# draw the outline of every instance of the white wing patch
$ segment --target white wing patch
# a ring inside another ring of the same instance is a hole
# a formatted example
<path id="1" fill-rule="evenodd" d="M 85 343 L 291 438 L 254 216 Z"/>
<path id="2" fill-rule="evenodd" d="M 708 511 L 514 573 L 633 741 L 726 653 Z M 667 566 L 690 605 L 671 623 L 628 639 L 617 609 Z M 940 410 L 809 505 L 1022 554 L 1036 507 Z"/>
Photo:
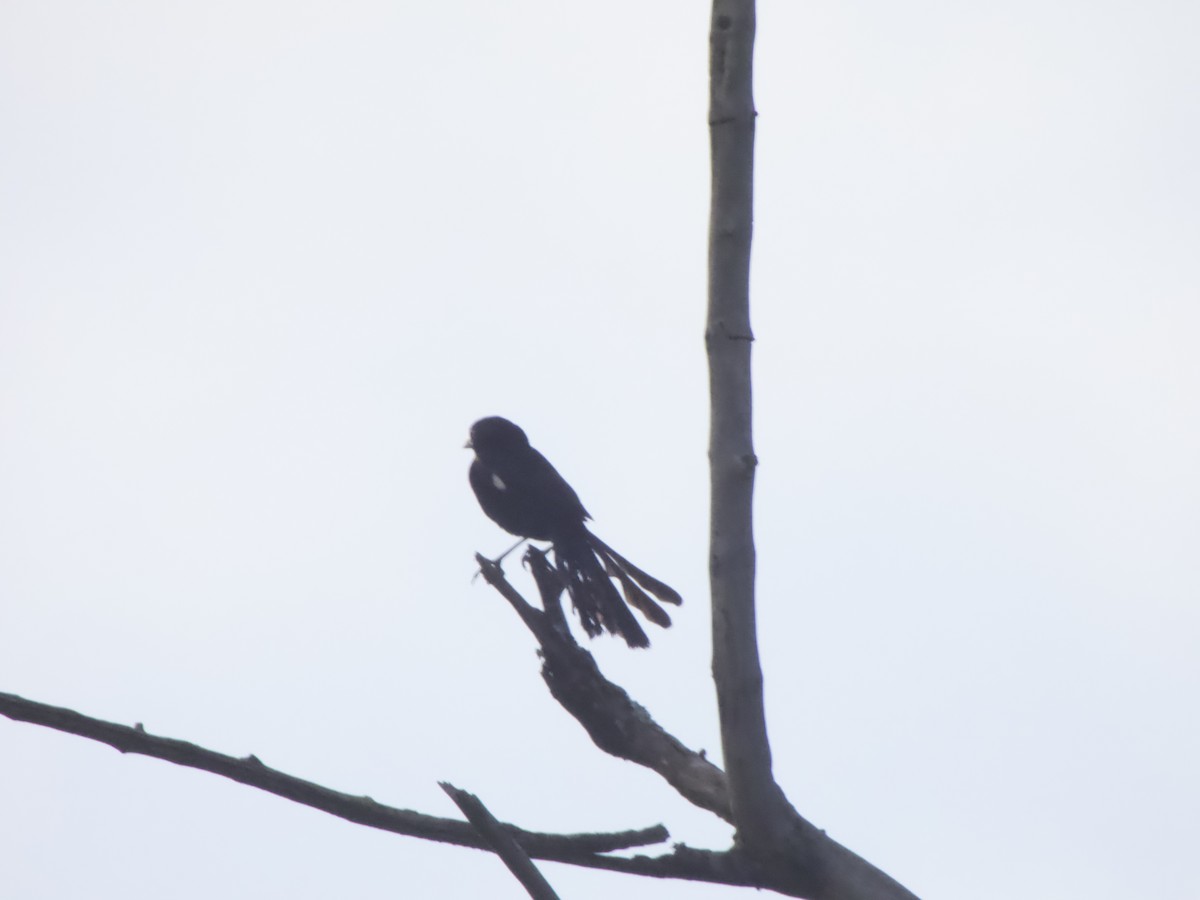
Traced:
<path id="1" fill-rule="evenodd" d="M 492 472 L 492 483 L 497 490 L 503 491 L 507 490 L 507 487 L 500 477 L 496 474 Z"/>

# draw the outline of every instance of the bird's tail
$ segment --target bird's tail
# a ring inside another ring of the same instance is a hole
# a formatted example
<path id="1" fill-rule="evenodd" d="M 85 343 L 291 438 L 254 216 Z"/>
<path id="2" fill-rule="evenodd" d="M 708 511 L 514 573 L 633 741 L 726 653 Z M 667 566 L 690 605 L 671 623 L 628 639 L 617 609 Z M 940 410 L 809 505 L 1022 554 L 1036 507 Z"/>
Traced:
<path id="1" fill-rule="evenodd" d="M 682 604 L 682 598 L 675 590 L 632 564 L 595 535 L 589 532 L 587 537 L 598 555 L 605 561 L 608 573 L 618 579 L 622 585 L 628 603 L 638 609 L 652 621 L 664 628 L 670 626 L 671 620 L 667 613 L 648 596 L 647 591 L 660 601 L 678 606 Z"/>
<path id="2" fill-rule="evenodd" d="M 649 620 L 662 627 L 670 627 L 670 616 L 651 598 L 650 594 L 662 601 L 679 605 L 682 601 L 677 592 L 628 562 L 597 537 L 585 529 L 578 534 L 554 544 L 556 559 L 574 606 L 579 614 L 585 631 L 591 638 L 605 631 L 622 637 L 631 648 L 649 647 L 649 639 L 628 607 L 635 607 Z M 616 578 L 622 587 L 624 601 L 613 585 L 611 578 Z"/>

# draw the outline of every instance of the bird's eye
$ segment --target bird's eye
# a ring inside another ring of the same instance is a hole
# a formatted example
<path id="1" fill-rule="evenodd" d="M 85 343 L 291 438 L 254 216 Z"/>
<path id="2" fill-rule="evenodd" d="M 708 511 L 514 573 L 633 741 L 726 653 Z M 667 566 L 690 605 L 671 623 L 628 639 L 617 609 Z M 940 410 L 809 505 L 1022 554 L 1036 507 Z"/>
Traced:
<path id="1" fill-rule="evenodd" d="M 496 489 L 503 491 L 507 489 L 506 485 L 502 480 L 497 474 L 493 473 L 492 476 L 492 482 Z"/>

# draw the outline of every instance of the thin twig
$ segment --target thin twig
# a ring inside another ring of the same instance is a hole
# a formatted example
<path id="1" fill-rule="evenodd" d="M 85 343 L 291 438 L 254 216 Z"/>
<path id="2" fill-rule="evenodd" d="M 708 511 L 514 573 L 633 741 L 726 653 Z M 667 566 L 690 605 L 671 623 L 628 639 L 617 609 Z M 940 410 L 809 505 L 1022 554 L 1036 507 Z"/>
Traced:
<path id="1" fill-rule="evenodd" d="M 474 828 L 500 858 L 522 885 L 533 900 L 559 900 L 558 896 L 528 855 L 475 795 L 455 787 L 447 782 L 438 782 L 440 786 L 460 809 Z"/>

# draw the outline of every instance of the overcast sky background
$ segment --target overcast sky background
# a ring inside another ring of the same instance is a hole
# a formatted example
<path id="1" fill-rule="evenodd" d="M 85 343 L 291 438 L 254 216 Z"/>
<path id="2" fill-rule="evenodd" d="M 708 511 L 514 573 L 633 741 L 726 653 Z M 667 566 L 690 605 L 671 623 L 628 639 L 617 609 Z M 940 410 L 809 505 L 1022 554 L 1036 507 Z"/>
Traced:
<path id="1" fill-rule="evenodd" d="M 648 653 L 593 641 L 601 665 L 687 744 L 720 756 L 706 633 L 707 406 L 703 330 L 708 147 L 705 121 L 708 11 L 703 4 L 123 2 L 2 2 L 0 13 L 0 689 L 184 739 L 393 805 L 456 817 L 439 778 L 478 793 L 497 816 L 532 829 L 574 832 L 667 824 L 673 840 L 723 849 L 730 834 L 647 772 L 604 756 L 545 691 L 531 638 L 496 594 L 472 580 L 472 554 L 508 546 L 467 488 L 466 428 L 487 413 L 516 419 L 578 490 L 606 541 L 680 590 L 687 602 Z M 1195 897 L 1200 780 L 1200 475 L 1200 115 L 1200 6 L 1190 2 L 766 3 L 760 5 L 756 84 L 759 117 L 754 295 L 760 628 L 776 774 L 802 814 L 925 898 Z M 374 832 L 242 786 L 29 725 L 0 720 L 0 851 L 9 898 L 522 898 L 524 893 L 493 856 Z M 545 865 L 563 898 L 728 898 L 748 892 Z"/>

